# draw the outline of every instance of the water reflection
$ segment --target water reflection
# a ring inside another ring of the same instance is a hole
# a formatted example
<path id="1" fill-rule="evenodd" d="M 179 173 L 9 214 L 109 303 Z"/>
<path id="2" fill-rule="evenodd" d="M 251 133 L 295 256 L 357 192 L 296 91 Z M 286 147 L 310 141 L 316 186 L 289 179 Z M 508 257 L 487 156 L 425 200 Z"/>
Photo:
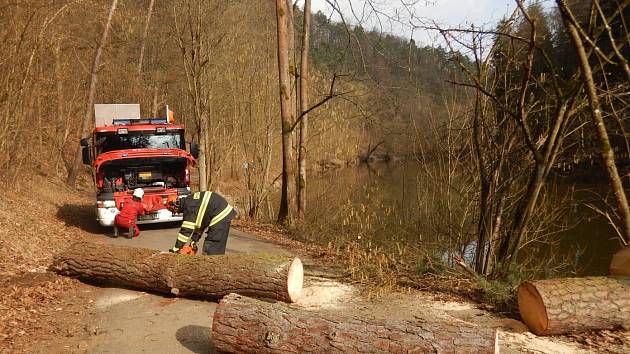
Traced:
<path id="1" fill-rule="evenodd" d="M 477 247 L 477 241 L 472 241 L 464 246 L 463 251 L 455 253 L 451 251 L 447 251 L 442 254 L 441 260 L 450 267 L 456 267 L 455 257 L 460 257 L 467 264 L 471 266 L 474 264 L 475 258 L 475 254 Z"/>
<path id="2" fill-rule="evenodd" d="M 420 250 L 431 253 L 451 264 L 453 254 L 460 256 L 469 264 L 473 263 L 476 242 L 474 220 L 476 213 L 469 205 L 465 205 L 464 197 L 449 189 L 449 195 L 432 181 L 428 181 L 417 165 L 407 163 L 390 165 L 385 164 L 367 165 L 330 171 L 322 176 L 311 178 L 308 185 L 309 203 L 307 223 L 321 229 L 318 241 L 327 242 L 343 235 L 349 235 L 359 242 L 396 252 L 403 248 L 409 251 Z M 532 244 L 526 253 L 537 254 L 544 259 L 552 259 L 566 268 L 575 269 L 579 275 L 607 275 L 609 263 L 613 253 L 620 248 L 614 236 L 614 230 L 604 219 L 590 209 L 586 204 L 599 203 L 599 199 L 592 193 L 592 185 L 576 191 L 563 224 L 572 227 L 553 235 L 553 242 Z M 576 185 L 564 181 L 556 182 L 551 190 L 561 194 Z"/>

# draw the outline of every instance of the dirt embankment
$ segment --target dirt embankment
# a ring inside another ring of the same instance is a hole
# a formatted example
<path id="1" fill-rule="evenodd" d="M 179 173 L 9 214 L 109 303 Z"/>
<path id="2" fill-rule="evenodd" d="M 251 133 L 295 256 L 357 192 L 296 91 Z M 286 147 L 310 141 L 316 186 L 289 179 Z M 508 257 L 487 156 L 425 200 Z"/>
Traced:
<path id="1" fill-rule="evenodd" d="M 86 237 L 92 232 L 98 232 L 90 222 L 93 218 L 92 210 L 85 207 L 91 204 L 89 194 L 65 187 L 61 181 L 51 181 L 37 177 L 32 181 L 22 184 L 19 189 L 0 194 L 0 280 L 3 284 L 0 291 L 0 353 L 32 352 L 31 348 L 43 342 L 63 341 L 62 351 L 72 352 L 71 348 L 76 348 L 75 339 L 79 338 L 85 330 L 81 327 L 83 314 L 89 304 L 87 298 L 92 288 L 75 280 L 45 272 L 54 253 L 75 240 Z"/>

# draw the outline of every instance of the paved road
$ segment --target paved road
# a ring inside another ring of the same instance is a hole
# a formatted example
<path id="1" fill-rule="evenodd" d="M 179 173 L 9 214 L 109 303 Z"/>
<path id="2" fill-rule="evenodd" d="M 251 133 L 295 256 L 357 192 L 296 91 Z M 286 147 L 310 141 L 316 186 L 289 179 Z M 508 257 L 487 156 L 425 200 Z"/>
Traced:
<path id="1" fill-rule="evenodd" d="M 88 353 L 214 353 L 210 337 L 213 313 L 216 306 L 215 302 L 172 298 L 141 292 L 115 288 L 106 288 L 101 290 L 94 306 L 94 312 L 89 330 L 96 333 L 87 344 Z M 167 226 L 147 225 L 141 226 L 141 236 L 130 240 L 123 237 L 115 238 L 106 235 L 98 236 L 113 244 L 166 250 L 174 245 L 179 225 L 165 225 Z M 291 254 L 279 247 L 255 238 L 232 228 L 226 249 L 228 253 L 238 253 L 261 252 L 276 254 Z"/>
<path id="2" fill-rule="evenodd" d="M 180 225 L 174 224 L 168 224 L 164 225 L 156 224 L 151 225 L 140 225 L 141 236 L 131 239 L 123 237 L 114 238 L 104 235 L 103 236 L 110 244 L 157 249 L 165 251 L 174 246 Z M 247 253 L 260 252 L 276 254 L 290 254 L 283 249 L 240 231 L 232 228 L 228 240 L 227 249 L 227 253 Z"/>

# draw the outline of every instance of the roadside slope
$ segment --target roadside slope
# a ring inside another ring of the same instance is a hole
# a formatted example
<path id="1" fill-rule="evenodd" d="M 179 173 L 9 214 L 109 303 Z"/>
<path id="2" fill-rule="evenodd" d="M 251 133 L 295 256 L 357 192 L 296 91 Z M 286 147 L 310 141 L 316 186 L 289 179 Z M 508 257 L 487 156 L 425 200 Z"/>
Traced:
<path id="1" fill-rule="evenodd" d="M 78 222 L 71 221 L 85 216 L 86 210 L 82 210 L 81 205 L 89 204 L 88 193 L 78 191 L 67 187 L 59 180 L 51 181 L 41 176 L 36 176 L 32 180 L 22 183 L 18 189 L 0 194 L 0 279 L 2 283 L 0 301 L 0 352 L 5 353 L 33 352 L 29 349 L 40 343 L 63 337 L 69 351 L 83 334 L 81 327 L 83 314 L 87 307 L 85 301 L 92 288 L 75 280 L 45 272 L 55 253 L 75 240 L 87 237 L 90 233 L 79 226 Z"/>

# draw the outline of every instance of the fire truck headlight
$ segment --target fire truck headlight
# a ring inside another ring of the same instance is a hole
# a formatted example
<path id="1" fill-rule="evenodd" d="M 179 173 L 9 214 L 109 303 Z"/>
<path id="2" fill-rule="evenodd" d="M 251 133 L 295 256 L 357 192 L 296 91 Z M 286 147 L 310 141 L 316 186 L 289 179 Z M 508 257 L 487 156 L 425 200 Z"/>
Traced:
<path id="1" fill-rule="evenodd" d="M 102 208 L 115 208 L 116 206 L 115 201 L 111 200 L 107 200 L 105 201 L 98 201 L 97 203 L 97 207 Z"/>

